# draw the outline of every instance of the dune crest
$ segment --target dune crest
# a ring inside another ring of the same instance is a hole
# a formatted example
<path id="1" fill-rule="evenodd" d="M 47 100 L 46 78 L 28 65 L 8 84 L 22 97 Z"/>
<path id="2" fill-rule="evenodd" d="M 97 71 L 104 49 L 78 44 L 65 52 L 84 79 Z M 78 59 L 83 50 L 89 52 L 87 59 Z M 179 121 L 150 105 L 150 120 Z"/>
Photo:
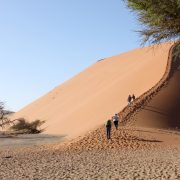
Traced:
<path id="1" fill-rule="evenodd" d="M 32 120 L 37 119 L 46 120 L 46 133 L 51 134 L 64 134 L 71 138 L 81 135 L 101 125 L 116 112 L 120 112 L 127 104 L 127 95 L 134 93 L 138 97 L 151 88 L 161 79 L 165 72 L 167 63 L 169 50 L 173 43 L 165 43 L 158 47 L 153 48 L 151 47 L 140 48 L 120 55 L 105 59 L 96 63 L 66 82 L 27 106 L 15 114 L 13 118 L 23 117 Z"/>

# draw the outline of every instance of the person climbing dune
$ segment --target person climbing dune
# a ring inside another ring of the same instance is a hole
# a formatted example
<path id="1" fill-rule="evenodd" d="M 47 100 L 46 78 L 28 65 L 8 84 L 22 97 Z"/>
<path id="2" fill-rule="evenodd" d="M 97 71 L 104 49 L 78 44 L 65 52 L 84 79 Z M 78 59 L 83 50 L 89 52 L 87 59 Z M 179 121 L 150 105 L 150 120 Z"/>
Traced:
<path id="1" fill-rule="evenodd" d="M 135 99 L 135 95 L 133 93 L 132 97 L 132 101 L 136 100 Z"/>
<path id="2" fill-rule="evenodd" d="M 117 114 L 116 113 L 114 117 L 113 115 L 113 120 L 116 130 L 118 129 L 119 119 L 119 115 Z"/>
<path id="3" fill-rule="evenodd" d="M 111 137 L 111 123 L 112 125 L 110 118 L 108 121 L 107 119 L 106 126 L 106 133 L 107 139 L 110 139 Z"/>
<path id="4" fill-rule="evenodd" d="M 130 96 L 132 95 L 129 95 L 127 100 L 129 105 L 131 104 L 132 97 Z"/>

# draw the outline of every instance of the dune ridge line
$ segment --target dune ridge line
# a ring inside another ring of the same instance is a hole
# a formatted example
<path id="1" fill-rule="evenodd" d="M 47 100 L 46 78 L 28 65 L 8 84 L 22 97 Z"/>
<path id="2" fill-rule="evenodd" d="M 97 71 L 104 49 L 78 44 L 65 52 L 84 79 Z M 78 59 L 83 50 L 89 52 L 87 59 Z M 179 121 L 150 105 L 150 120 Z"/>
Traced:
<path id="1" fill-rule="evenodd" d="M 119 114 L 120 118 L 124 121 L 121 121 L 121 124 L 125 125 L 129 125 L 132 123 L 131 120 L 131 116 L 133 116 L 140 108 L 151 100 L 162 88 L 166 86 L 170 78 L 172 77 L 175 70 L 176 69 L 178 68 L 175 61 L 174 63 L 173 60 L 173 52 L 176 46 L 176 44 L 173 44 L 169 50 L 168 59 L 166 68 L 165 72 L 163 76 L 159 81 L 157 84 L 156 84 L 150 89 L 134 100 L 134 102 L 132 102 L 131 106 L 127 105 L 123 110 L 119 112 Z"/>

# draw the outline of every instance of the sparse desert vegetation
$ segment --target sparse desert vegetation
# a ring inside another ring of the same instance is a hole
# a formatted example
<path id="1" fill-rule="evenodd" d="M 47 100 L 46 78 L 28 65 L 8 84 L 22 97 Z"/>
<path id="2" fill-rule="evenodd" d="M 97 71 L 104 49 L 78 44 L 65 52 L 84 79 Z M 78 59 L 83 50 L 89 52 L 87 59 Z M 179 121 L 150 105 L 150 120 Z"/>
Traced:
<path id="1" fill-rule="evenodd" d="M 19 119 L 15 121 L 18 121 L 13 125 L 9 128 L 12 130 L 20 133 L 27 134 L 36 134 L 40 133 L 44 131 L 44 129 L 40 129 L 41 125 L 45 123 L 45 121 L 37 120 L 31 121 L 33 122 L 28 122 L 26 119 L 22 118 Z"/>

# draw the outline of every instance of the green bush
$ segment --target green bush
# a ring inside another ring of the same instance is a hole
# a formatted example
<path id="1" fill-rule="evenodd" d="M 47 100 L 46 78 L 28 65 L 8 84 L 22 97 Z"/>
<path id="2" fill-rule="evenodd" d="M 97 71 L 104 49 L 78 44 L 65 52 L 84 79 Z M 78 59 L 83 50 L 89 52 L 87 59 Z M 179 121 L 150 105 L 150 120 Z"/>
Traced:
<path id="1" fill-rule="evenodd" d="M 150 44 L 158 44 L 162 42 L 172 40 L 180 41 L 180 0 L 123 0 L 132 11 L 136 13 L 139 21 L 142 25 L 141 29 L 139 31 L 142 38 L 142 40 L 143 44 L 147 42 L 150 42 Z"/>
<path id="2" fill-rule="evenodd" d="M 19 132 L 30 134 L 35 134 L 40 133 L 45 129 L 39 129 L 41 125 L 45 123 L 45 121 L 37 120 L 30 122 L 29 122 L 23 118 L 17 120 L 18 122 L 12 126 L 11 127 L 12 130 L 17 131 L 21 131 Z"/>

